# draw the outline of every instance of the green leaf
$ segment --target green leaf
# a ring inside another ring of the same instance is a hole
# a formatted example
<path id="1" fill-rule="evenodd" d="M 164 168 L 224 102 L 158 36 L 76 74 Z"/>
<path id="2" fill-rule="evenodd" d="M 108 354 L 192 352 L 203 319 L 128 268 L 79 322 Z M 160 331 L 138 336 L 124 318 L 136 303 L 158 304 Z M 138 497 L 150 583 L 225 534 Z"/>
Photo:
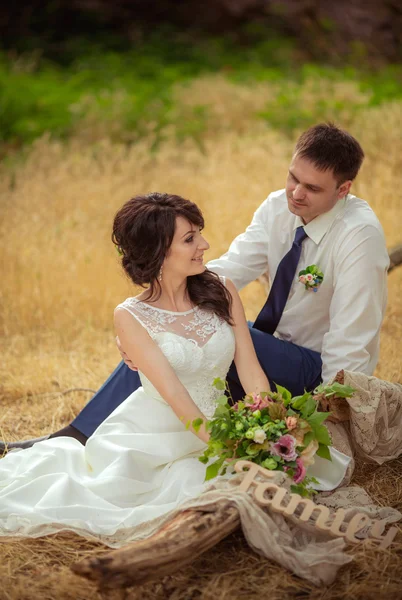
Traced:
<path id="1" fill-rule="evenodd" d="M 292 484 L 290 487 L 290 489 L 291 493 L 298 494 L 303 497 L 308 497 L 310 496 L 310 492 L 301 484 L 296 485 Z"/>
<path id="2" fill-rule="evenodd" d="M 266 458 L 261 462 L 261 466 L 269 470 L 275 470 L 277 467 L 277 462 L 272 458 Z"/>
<path id="3" fill-rule="evenodd" d="M 261 450 L 261 445 L 254 443 L 252 443 L 247 447 L 246 451 L 247 455 L 251 456 L 255 456 L 259 454 Z"/>
<path id="4" fill-rule="evenodd" d="M 324 388 L 325 388 L 324 384 L 320 384 L 313 390 L 313 394 L 316 395 L 320 394 L 324 392 Z"/>
<path id="5" fill-rule="evenodd" d="M 202 418 L 197 418 L 192 421 L 192 425 L 195 432 L 198 432 L 200 428 L 204 421 Z"/>
<path id="6" fill-rule="evenodd" d="M 190 428 L 191 422 L 189 419 L 186 423 L 185 428 L 186 426 L 186 430 L 188 430 Z"/>
<path id="7" fill-rule="evenodd" d="M 225 459 L 224 458 L 220 458 L 215 462 L 207 467 L 205 480 L 207 481 L 214 478 L 218 475 L 221 468 Z"/>
<path id="8" fill-rule="evenodd" d="M 317 426 L 322 424 L 327 418 L 331 413 L 329 412 L 320 412 L 316 411 L 308 417 L 305 417 L 307 422 L 309 423 L 311 427 Z"/>
<path id="9" fill-rule="evenodd" d="M 215 410 L 214 414 L 214 418 L 217 417 L 222 417 L 229 414 L 229 408 L 228 406 L 218 405 Z"/>
<path id="10" fill-rule="evenodd" d="M 315 439 L 321 444 L 328 446 L 332 445 L 331 444 L 331 437 L 330 439 L 329 433 L 327 429 L 324 425 L 320 425 L 316 426 L 313 426 L 313 431 L 315 435 Z"/>
<path id="11" fill-rule="evenodd" d="M 320 443 L 319 442 L 319 447 L 316 452 L 316 455 L 324 459 L 326 459 L 330 461 L 332 461 L 332 460 L 328 446 L 324 444 Z"/>
<path id="12" fill-rule="evenodd" d="M 225 381 L 224 381 L 220 378 L 215 378 L 212 385 L 217 389 L 220 390 L 224 390 L 226 387 Z"/>
<path id="13" fill-rule="evenodd" d="M 313 414 L 316 409 L 317 403 L 311 395 L 310 396 L 304 404 L 302 408 L 301 413 L 302 417 L 307 420 L 307 416 L 308 417 Z"/>
<path id="14" fill-rule="evenodd" d="M 290 391 L 289 391 L 285 388 L 277 384 L 275 384 L 278 392 L 282 397 L 283 401 L 283 404 L 286 406 L 291 402 L 292 398 Z"/>
<path id="15" fill-rule="evenodd" d="M 355 391 L 355 389 L 349 386 L 341 384 L 337 382 L 332 383 L 334 384 L 328 385 L 321 384 L 316 388 L 314 390 L 313 394 L 320 394 L 324 393 L 326 397 L 334 396 L 335 395 L 341 398 L 351 397 Z"/>
<path id="16" fill-rule="evenodd" d="M 337 382 L 335 382 L 330 386 L 329 386 L 336 396 L 343 398 L 351 397 L 355 391 L 355 389 L 349 386 L 341 384 Z"/>
<path id="17" fill-rule="evenodd" d="M 224 406 L 228 404 L 228 399 L 225 395 L 221 395 L 223 396 L 219 396 L 216 400 L 216 402 L 219 406 L 220 405 Z"/>
<path id="18" fill-rule="evenodd" d="M 220 440 L 210 440 L 208 443 L 208 447 L 211 452 L 211 456 L 214 454 L 218 454 L 222 453 L 220 451 L 224 448 L 226 444 Z"/>
<path id="19" fill-rule="evenodd" d="M 303 446 L 304 448 L 307 447 L 312 440 L 315 439 L 315 436 L 313 431 L 309 431 L 304 435 L 303 442 Z"/>
<path id="20" fill-rule="evenodd" d="M 306 402 L 311 396 L 310 392 L 306 392 L 301 396 L 297 396 L 292 399 L 291 403 L 292 407 L 296 410 L 301 410 L 301 409 Z"/>

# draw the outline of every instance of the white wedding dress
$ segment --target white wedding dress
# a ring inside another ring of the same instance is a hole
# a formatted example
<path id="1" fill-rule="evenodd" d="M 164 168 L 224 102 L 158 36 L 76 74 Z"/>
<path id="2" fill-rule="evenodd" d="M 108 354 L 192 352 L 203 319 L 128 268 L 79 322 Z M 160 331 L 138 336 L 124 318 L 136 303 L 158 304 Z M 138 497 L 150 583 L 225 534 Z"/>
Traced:
<path id="1" fill-rule="evenodd" d="M 165 514 L 203 491 L 206 467 L 197 459 L 206 446 L 196 435 L 189 431 L 144 375 L 140 373 L 142 386 L 130 395 L 97 429 L 84 447 L 75 439 L 68 437 L 53 438 L 36 444 L 30 449 L 10 453 L 0 460 L 0 536 L 35 537 L 70 529 L 86 537 L 95 537 L 110 545 L 117 546 L 134 538 L 139 525 Z M 130 297 L 120 305 L 142 324 L 167 358 L 194 401 L 208 420 L 214 414 L 216 397 L 221 393 L 211 385 L 215 377 L 225 378 L 234 356 L 235 342 L 233 329 L 213 313 L 197 308 L 181 313 L 176 313 L 156 308 Z M 338 452 L 340 459 L 332 463 L 325 461 L 325 474 L 333 473 L 328 490 L 340 483 L 349 461 L 348 457 Z"/>

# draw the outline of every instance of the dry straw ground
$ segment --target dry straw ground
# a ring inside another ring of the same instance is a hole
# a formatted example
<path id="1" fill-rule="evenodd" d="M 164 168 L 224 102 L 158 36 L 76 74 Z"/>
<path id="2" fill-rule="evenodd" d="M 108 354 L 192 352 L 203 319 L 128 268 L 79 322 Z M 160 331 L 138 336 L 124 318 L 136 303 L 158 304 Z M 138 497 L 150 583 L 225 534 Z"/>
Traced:
<path id="1" fill-rule="evenodd" d="M 68 423 L 90 396 L 85 392 L 60 394 L 71 387 L 97 388 L 114 367 L 119 357 L 115 348 L 112 327 L 112 308 L 133 291 L 120 272 L 117 255 L 110 241 L 110 227 L 115 210 L 134 193 L 156 190 L 176 192 L 197 202 L 206 216 L 206 235 L 211 245 L 209 258 L 219 255 L 248 223 L 254 210 L 270 191 L 283 186 L 293 141 L 252 119 L 252 111 L 260 108 L 270 91 L 263 86 L 238 89 L 222 80 L 209 78 L 177 92 L 183 107 L 198 104 L 200 92 L 212 106 L 208 127 L 204 135 L 204 154 L 190 141 L 180 146 L 169 140 L 154 154 L 147 139 L 130 149 L 110 143 L 97 133 L 94 140 L 88 123 L 67 146 L 44 138 L 35 144 L 26 162 L 17 168 L 2 171 L 0 179 L 1 215 L 0 362 L 0 435 L 8 440 L 42 434 Z M 376 600 L 401 597 L 402 543 L 385 552 L 351 549 L 356 561 L 341 571 L 338 581 L 327 589 L 316 589 L 249 551 L 240 533 L 236 533 L 181 573 L 130 592 L 128 598 L 216 599 L 248 598 L 255 594 L 275 600 L 290 598 Z M 41 540 L 0 543 L 0 600 L 71 599 L 91 600 L 99 597 L 93 585 L 77 578 L 69 570 L 69 565 L 89 553 L 102 551 L 102 547 L 69 534 Z M 354 115 L 346 111 L 341 121 L 361 141 L 367 156 L 364 167 L 353 191 L 370 202 L 382 222 L 389 247 L 401 241 L 402 105 L 395 103 Z M 402 328 L 402 267 L 389 274 L 389 304 L 383 328 L 381 353 L 376 375 L 391 381 L 402 381 L 400 343 Z M 381 467 L 359 466 L 355 480 L 366 487 L 379 502 L 402 509 L 402 459 Z M 263 289 L 255 282 L 241 293 L 249 318 L 253 317 L 263 301 Z M 359 101 L 359 94 L 350 84 L 332 89 L 331 93 Z M 314 93 L 306 86 L 304 102 L 307 107 Z"/>

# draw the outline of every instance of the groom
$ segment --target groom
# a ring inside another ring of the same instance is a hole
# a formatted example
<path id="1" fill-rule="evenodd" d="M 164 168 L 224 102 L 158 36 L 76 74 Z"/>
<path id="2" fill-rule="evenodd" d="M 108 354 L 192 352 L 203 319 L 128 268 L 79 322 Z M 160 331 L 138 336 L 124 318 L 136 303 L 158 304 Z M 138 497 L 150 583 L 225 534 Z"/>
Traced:
<path id="1" fill-rule="evenodd" d="M 312 389 L 322 381 L 328 381 L 341 369 L 372 374 L 378 359 L 380 329 L 386 307 L 388 255 L 381 225 L 369 205 L 348 192 L 364 158 L 363 149 L 351 135 L 332 124 L 319 124 L 305 131 L 298 139 L 289 169 L 285 189 L 271 193 L 257 210 L 249 227 L 233 241 L 227 253 L 208 263 L 208 269 L 232 279 L 238 290 L 268 271 L 272 285 L 267 300 L 250 330 L 259 360 L 270 381 L 282 385 L 296 395 Z M 84 444 L 101 422 L 132 392 L 141 385 L 139 376 L 122 352 L 123 360 L 105 383 L 70 425 L 50 436 L 70 435 Z M 233 364 L 227 377 L 234 399 L 239 399 L 243 393 Z M 8 444 L 9 448 L 30 446 L 41 438 Z M 307 272 L 300 277 L 299 271 Z"/>

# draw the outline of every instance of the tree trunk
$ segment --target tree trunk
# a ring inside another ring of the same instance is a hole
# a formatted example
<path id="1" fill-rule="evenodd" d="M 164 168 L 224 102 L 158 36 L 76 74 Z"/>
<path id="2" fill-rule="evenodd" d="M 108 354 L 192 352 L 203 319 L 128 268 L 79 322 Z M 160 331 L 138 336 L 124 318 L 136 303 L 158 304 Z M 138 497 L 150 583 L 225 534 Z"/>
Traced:
<path id="1" fill-rule="evenodd" d="M 399 244 L 389 250 L 390 264 L 388 271 L 389 272 L 399 265 L 402 264 L 402 244 Z"/>
<path id="2" fill-rule="evenodd" d="M 215 545 L 238 527 L 240 523 L 240 519 L 237 509 L 224 499 L 218 505 L 215 511 L 209 512 L 203 512 L 199 509 L 189 510 L 180 513 L 149 538 L 131 543 L 120 549 L 111 551 L 101 556 L 87 558 L 72 566 L 73 572 L 98 583 L 99 589 L 103 591 L 142 584 L 153 579 L 158 579 L 171 574 L 191 563 L 200 555 Z"/>

